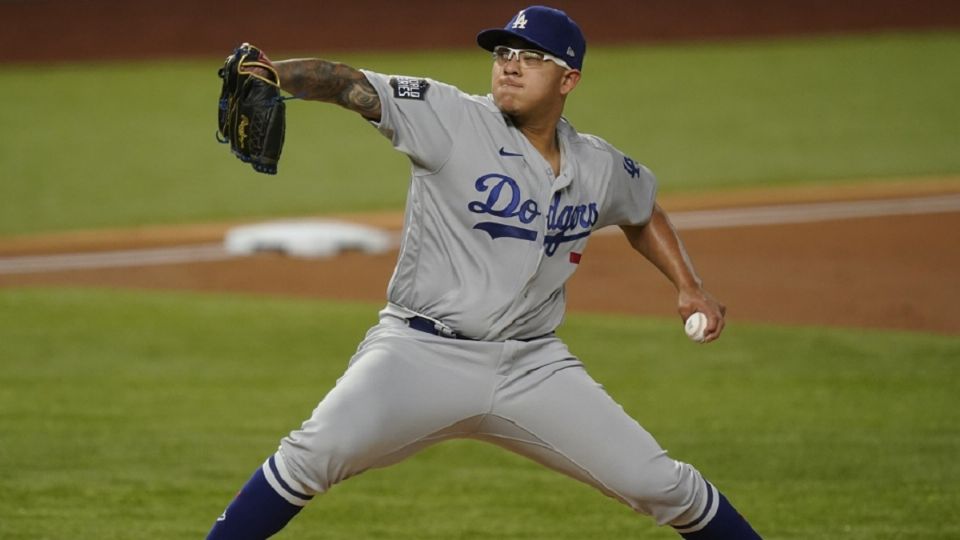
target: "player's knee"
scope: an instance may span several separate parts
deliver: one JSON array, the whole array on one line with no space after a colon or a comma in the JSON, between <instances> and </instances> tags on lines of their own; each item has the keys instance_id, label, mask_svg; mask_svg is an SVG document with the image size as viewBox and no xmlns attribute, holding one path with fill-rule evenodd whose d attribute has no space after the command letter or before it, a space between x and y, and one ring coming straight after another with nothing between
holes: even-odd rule
<instances>
[{"instance_id":1,"label":"player's knee","mask_svg":"<svg viewBox=\"0 0 960 540\"><path fill-rule=\"evenodd\" d=\"M291 475L300 482L307 485L314 492L323 493L339 482L362 472L367 468L364 458L369 451L368 439L343 432L340 436L327 438L318 436L309 436L305 438L294 436L284 438L281 442L281 453L284 457Z\"/></svg>"},{"instance_id":2,"label":"player's knee","mask_svg":"<svg viewBox=\"0 0 960 540\"><path fill-rule=\"evenodd\" d=\"M331 487L340 481L342 475L337 472L337 467L333 458L333 453L327 449L313 445L307 447L297 441L287 438L282 441L279 454L283 456L290 476L303 485L308 486L311 491L319 493L325 492Z\"/></svg>"},{"instance_id":3,"label":"player's knee","mask_svg":"<svg viewBox=\"0 0 960 540\"><path fill-rule=\"evenodd\" d=\"M685 514L698 505L703 489L703 481L699 473L691 465L664 457L652 463L640 464L622 476L617 493L636 511L654 517L659 524L668 523Z\"/></svg>"}]
</instances>

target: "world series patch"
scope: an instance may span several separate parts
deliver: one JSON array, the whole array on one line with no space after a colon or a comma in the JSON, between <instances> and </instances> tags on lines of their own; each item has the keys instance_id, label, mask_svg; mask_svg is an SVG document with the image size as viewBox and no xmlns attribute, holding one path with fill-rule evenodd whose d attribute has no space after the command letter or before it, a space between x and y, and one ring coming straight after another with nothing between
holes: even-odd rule
<instances>
[{"instance_id":1,"label":"world series patch","mask_svg":"<svg viewBox=\"0 0 960 540\"><path fill-rule=\"evenodd\" d=\"M390 84L394 90L394 97L400 99L405 99L424 100L429 84L426 79L421 79L398 77L390 78Z\"/></svg>"}]
</instances>

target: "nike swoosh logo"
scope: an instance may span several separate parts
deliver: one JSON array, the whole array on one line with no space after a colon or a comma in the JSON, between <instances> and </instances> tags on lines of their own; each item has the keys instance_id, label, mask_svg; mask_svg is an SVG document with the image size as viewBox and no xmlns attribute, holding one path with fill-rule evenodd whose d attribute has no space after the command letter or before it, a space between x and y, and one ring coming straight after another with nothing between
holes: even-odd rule
<instances>
[{"instance_id":1,"label":"nike swoosh logo","mask_svg":"<svg viewBox=\"0 0 960 540\"><path fill-rule=\"evenodd\" d=\"M524 155L521 153L515 153L507 151L506 151L504 147L499 148L499 153L501 156L512 157L521 157Z\"/></svg>"}]
</instances>

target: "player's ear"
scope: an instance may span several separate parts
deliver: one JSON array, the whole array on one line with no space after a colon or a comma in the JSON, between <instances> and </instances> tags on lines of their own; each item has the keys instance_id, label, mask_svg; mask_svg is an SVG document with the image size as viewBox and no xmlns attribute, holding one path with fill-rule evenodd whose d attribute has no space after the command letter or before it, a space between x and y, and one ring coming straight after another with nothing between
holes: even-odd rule
<instances>
[{"instance_id":1,"label":"player's ear","mask_svg":"<svg viewBox=\"0 0 960 540\"><path fill-rule=\"evenodd\" d=\"M560 87L561 95L565 96L571 92L572 92L579 82L581 78L581 72L577 70L567 70L563 75L560 82L561 86Z\"/></svg>"}]
</instances>

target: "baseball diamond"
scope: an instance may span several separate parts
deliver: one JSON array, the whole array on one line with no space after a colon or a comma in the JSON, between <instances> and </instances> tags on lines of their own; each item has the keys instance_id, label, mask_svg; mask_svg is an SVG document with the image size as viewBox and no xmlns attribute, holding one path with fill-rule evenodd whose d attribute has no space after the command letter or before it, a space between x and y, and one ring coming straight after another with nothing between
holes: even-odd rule
<instances>
[{"instance_id":1,"label":"baseball diamond","mask_svg":"<svg viewBox=\"0 0 960 540\"><path fill-rule=\"evenodd\" d=\"M574 273L594 230L618 225L633 248L657 268L676 289L676 307L682 321L697 311L708 319L702 342L716 341L724 329L725 306L706 291L669 217L656 201L657 183L654 173L599 137L579 133L563 115L564 106L582 78L587 45L579 26L562 11L536 5L518 11L503 27L480 31L476 43L493 54L490 95L470 95L440 81L382 74L320 59L261 60L279 76L280 87L298 98L333 103L360 114L410 160L411 174L399 254L378 324L369 330L345 372L304 423L281 440L279 449L262 464L216 521L208 539L266 538L278 532L307 504L334 485L366 471L395 464L432 445L454 438L476 439L495 445L585 483L689 539L751 539L760 537L723 494L692 465L673 459L587 372L582 362L555 333L566 311L565 284Z\"/></svg>"}]
</instances>

